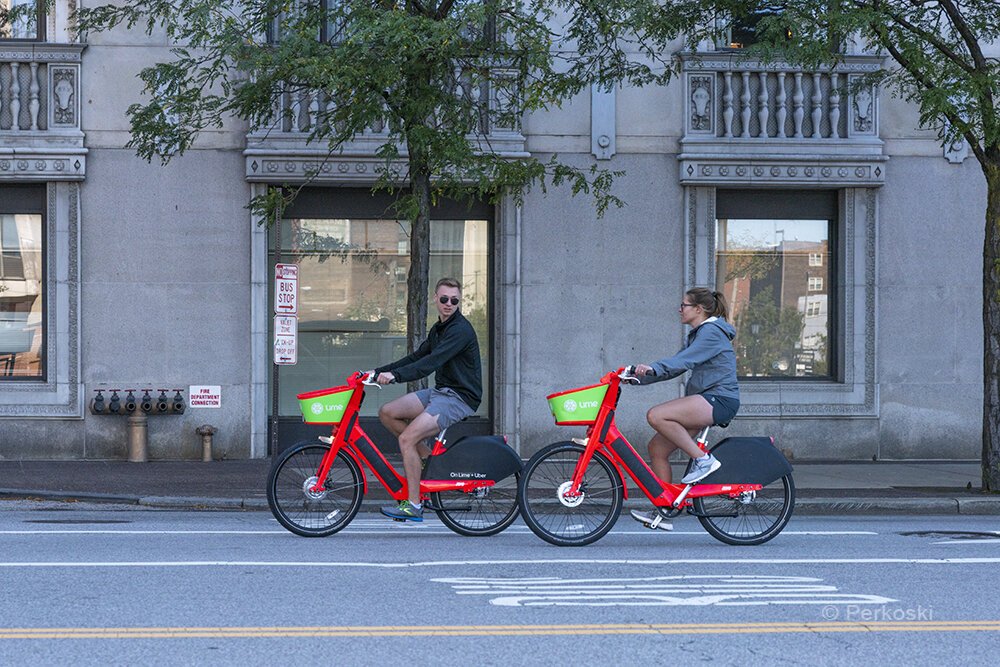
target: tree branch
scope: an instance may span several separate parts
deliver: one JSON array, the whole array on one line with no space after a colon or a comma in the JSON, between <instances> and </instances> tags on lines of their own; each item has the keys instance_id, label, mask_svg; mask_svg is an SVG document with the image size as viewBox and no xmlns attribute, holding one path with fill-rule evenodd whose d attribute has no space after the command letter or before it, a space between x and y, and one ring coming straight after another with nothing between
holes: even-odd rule
<instances>
[{"instance_id":1,"label":"tree branch","mask_svg":"<svg viewBox=\"0 0 1000 667\"><path fill-rule=\"evenodd\" d=\"M913 77L918 86L928 90L935 90L940 89L928 77L896 48L888 37L884 26L876 23L870 26L875 34L879 36L881 44L904 69ZM987 157L977 137L969 130L963 130L961 133L980 163L985 166L987 162ZM941 112L955 127L961 127L965 124L954 109L942 108Z\"/></svg>"},{"instance_id":2,"label":"tree branch","mask_svg":"<svg viewBox=\"0 0 1000 667\"><path fill-rule=\"evenodd\" d=\"M972 32L967 22L953 2L953 0L939 0L939 4L949 16L953 24L963 39L972 57L977 70L984 75L987 71L987 62L977 38Z\"/></svg>"},{"instance_id":3,"label":"tree branch","mask_svg":"<svg viewBox=\"0 0 1000 667\"><path fill-rule=\"evenodd\" d=\"M448 14L454 4L454 0L443 0L439 6L435 14L435 18L439 20L444 19Z\"/></svg>"},{"instance_id":4,"label":"tree branch","mask_svg":"<svg viewBox=\"0 0 1000 667\"><path fill-rule=\"evenodd\" d=\"M879 11L883 12L905 30L926 41L947 58L968 74L974 74L978 71L975 66L971 65L958 53L936 35L910 22L903 16L882 3L875 1L871 6ZM867 3L857 1L856 5L864 7Z\"/></svg>"}]
</instances>

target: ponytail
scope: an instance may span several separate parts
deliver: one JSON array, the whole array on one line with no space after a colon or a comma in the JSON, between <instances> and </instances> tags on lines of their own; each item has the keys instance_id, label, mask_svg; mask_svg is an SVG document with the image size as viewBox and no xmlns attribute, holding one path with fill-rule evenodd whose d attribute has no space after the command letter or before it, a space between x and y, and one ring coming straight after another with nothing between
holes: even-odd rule
<instances>
[{"instance_id":1,"label":"ponytail","mask_svg":"<svg viewBox=\"0 0 1000 667\"><path fill-rule=\"evenodd\" d=\"M710 316L719 317L723 319L727 319L728 313L727 303L724 295L720 292L701 287L697 287L687 291L686 294L693 302L699 306Z\"/></svg>"}]
</instances>

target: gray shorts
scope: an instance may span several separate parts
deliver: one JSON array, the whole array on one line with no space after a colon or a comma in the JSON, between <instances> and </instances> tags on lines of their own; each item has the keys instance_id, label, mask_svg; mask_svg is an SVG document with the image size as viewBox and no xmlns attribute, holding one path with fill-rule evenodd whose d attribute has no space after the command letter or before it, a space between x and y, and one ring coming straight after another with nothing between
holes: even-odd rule
<instances>
[{"instance_id":1,"label":"gray shorts","mask_svg":"<svg viewBox=\"0 0 1000 667\"><path fill-rule=\"evenodd\" d=\"M415 393L428 414L437 417L438 427L443 430L467 417L471 416L474 412L470 406L461 398L457 392L449 388L429 388L416 391Z\"/></svg>"}]
</instances>

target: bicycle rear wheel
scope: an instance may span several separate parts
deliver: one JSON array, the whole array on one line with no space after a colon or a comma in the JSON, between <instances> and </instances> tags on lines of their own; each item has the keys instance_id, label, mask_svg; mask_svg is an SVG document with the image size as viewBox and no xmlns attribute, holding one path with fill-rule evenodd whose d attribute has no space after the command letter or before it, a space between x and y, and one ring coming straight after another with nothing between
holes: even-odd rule
<instances>
[{"instance_id":1,"label":"bicycle rear wheel","mask_svg":"<svg viewBox=\"0 0 1000 667\"><path fill-rule=\"evenodd\" d=\"M794 509L795 489L791 475L786 475L756 492L747 492L732 498L725 496L709 496L692 499L695 512L708 516L698 516L699 521L709 534L726 544L742 546L763 544L778 535L788 523Z\"/></svg>"},{"instance_id":2,"label":"bicycle rear wheel","mask_svg":"<svg viewBox=\"0 0 1000 667\"><path fill-rule=\"evenodd\" d=\"M517 473L499 481L490 487L484 487L470 491L452 491L431 493L431 500L442 523L460 535L474 537L494 535L509 527L518 517L517 489L521 473Z\"/></svg>"},{"instance_id":3,"label":"bicycle rear wheel","mask_svg":"<svg viewBox=\"0 0 1000 667\"><path fill-rule=\"evenodd\" d=\"M582 546L598 540L611 530L621 511L624 490L621 479L612 463L601 452L594 452L584 472L580 487L580 496L573 498L564 497L584 447L571 442L562 442L547 446L533 456L524 469L518 491L518 501L524 521L534 533L545 541L558 546Z\"/></svg>"},{"instance_id":4,"label":"bicycle rear wheel","mask_svg":"<svg viewBox=\"0 0 1000 667\"><path fill-rule=\"evenodd\" d=\"M323 491L317 492L309 490L316 484L316 476L323 458L331 446L315 442L305 442L294 446L281 455L275 462L268 476L267 497L270 509L280 524L293 533L306 537L320 537L334 534L349 524L359 510L363 494L363 474L354 460L342 451L337 453L323 486Z\"/></svg>"}]
</instances>

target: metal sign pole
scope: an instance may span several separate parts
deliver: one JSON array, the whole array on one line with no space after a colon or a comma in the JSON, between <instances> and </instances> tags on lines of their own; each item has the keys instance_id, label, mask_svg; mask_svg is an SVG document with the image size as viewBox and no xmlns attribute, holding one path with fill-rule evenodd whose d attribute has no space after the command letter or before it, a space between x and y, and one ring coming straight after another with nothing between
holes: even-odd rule
<instances>
[{"instance_id":1,"label":"metal sign pole","mask_svg":"<svg viewBox=\"0 0 1000 667\"><path fill-rule=\"evenodd\" d=\"M272 353L272 397L271 444L270 448L272 457L278 455L278 424L279 402L279 367ZM275 257L271 272L273 275L274 269L274 265L281 263L282 259L281 252L281 219L274 221ZM277 300L277 293L272 297Z\"/></svg>"}]
</instances>

